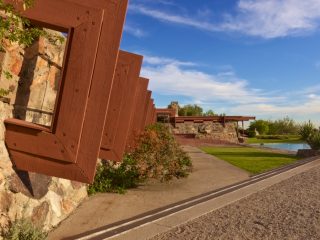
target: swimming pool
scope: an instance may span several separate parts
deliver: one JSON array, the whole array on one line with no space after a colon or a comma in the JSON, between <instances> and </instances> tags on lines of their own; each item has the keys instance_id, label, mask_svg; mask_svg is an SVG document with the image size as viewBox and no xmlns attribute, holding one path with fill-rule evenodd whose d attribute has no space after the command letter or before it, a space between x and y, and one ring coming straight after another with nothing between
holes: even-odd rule
<instances>
[{"instance_id":1,"label":"swimming pool","mask_svg":"<svg viewBox=\"0 0 320 240\"><path fill-rule=\"evenodd\" d=\"M285 150L294 151L298 151L300 149L310 149L310 146L308 144L304 143L266 143L262 144L249 144L253 146L258 146L271 148Z\"/></svg>"}]
</instances>

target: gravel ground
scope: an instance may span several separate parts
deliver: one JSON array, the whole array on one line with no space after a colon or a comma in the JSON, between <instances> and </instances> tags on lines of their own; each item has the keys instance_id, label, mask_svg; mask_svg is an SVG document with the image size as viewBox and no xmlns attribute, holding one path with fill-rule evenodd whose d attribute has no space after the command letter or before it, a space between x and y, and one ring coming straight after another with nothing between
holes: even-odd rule
<instances>
[{"instance_id":1,"label":"gravel ground","mask_svg":"<svg viewBox=\"0 0 320 240\"><path fill-rule=\"evenodd\" d=\"M307 240L320 239L320 168L315 168L291 178L230 205L218 210L202 216L187 223L172 229L170 231L152 238L152 240L168 239L172 240L179 239L183 240L208 239L222 239L239 240L245 239L292 240L300 239Z\"/></svg>"}]
</instances>

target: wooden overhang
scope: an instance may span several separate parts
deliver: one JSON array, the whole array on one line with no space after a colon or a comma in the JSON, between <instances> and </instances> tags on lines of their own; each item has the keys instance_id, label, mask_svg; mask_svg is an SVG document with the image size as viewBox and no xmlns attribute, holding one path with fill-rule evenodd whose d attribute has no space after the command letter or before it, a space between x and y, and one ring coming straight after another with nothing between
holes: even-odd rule
<instances>
[{"instance_id":1,"label":"wooden overhang","mask_svg":"<svg viewBox=\"0 0 320 240\"><path fill-rule=\"evenodd\" d=\"M161 108L157 108L156 111L157 116L160 115L168 115L170 118L175 117L176 113L176 110L175 109Z\"/></svg>"},{"instance_id":2,"label":"wooden overhang","mask_svg":"<svg viewBox=\"0 0 320 240\"><path fill-rule=\"evenodd\" d=\"M147 90L149 81L150 80L145 78L139 77L138 80L139 81L138 86L136 91L134 107L133 114L133 116L130 122L129 132L127 137L126 144L126 149L129 150L133 148L137 135L141 134L141 126L143 119L144 104L147 96Z\"/></svg>"},{"instance_id":3,"label":"wooden overhang","mask_svg":"<svg viewBox=\"0 0 320 240\"><path fill-rule=\"evenodd\" d=\"M110 103L106 119L104 131L99 156L102 159L106 159L116 161L121 161L125 150L126 141L129 131L130 124L134 111L134 100L139 81L139 76L143 57L138 55L122 51L120 51L119 54L113 86L111 96Z\"/></svg>"},{"instance_id":4,"label":"wooden overhang","mask_svg":"<svg viewBox=\"0 0 320 240\"><path fill-rule=\"evenodd\" d=\"M97 0L37 0L32 8L23 13L28 18L34 21L67 30L68 34L68 41L63 70L63 77L59 89L52 127L48 128L16 119L5 119L6 130L5 141L11 158L17 169L28 171L89 183L93 182L99 152L106 114L108 107L112 83L127 6L127 0L107 0L103 1Z\"/></svg>"},{"instance_id":5,"label":"wooden overhang","mask_svg":"<svg viewBox=\"0 0 320 240\"><path fill-rule=\"evenodd\" d=\"M233 122L246 121L255 120L256 118L257 117L249 116L207 116L209 117L203 116L182 116L180 117L175 117L174 119L174 123L194 122L196 123L211 122L219 122L223 123L228 122Z\"/></svg>"}]
</instances>

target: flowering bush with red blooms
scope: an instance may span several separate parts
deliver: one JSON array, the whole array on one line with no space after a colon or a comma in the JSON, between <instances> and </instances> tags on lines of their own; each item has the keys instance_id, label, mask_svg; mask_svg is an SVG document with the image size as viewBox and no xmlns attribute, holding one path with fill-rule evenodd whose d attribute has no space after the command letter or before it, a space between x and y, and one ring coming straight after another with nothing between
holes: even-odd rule
<instances>
[{"instance_id":1,"label":"flowering bush with red blooms","mask_svg":"<svg viewBox=\"0 0 320 240\"><path fill-rule=\"evenodd\" d=\"M148 126L144 132L138 137L136 148L128 154L135 164L136 168L141 179L154 178L164 181L170 180L174 177L178 178L187 176L192 169L192 163L190 157L183 151L166 125L157 123L153 125Z\"/></svg>"}]
</instances>

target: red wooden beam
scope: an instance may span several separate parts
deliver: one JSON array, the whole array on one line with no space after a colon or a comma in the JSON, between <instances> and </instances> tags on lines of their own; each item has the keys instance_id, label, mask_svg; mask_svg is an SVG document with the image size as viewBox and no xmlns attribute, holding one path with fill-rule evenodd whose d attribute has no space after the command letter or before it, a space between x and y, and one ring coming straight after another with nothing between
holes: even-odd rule
<instances>
[{"instance_id":1,"label":"red wooden beam","mask_svg":"<svg viewBox=\"0 0 320 240\"><path fill-rule=\"evenodd\" d=\"M101 159L106 159L116 161L121 161L125 150L126 140L129 130L131 118L133 118L135 93L138 85L138 79L140 72L143 57L138 55L122 51L120 51L115 75L119 77L114 77L114 82L110 100L110 104L108 111L99 155ZM118 99L120 95L122 99Z\"/></svg>"},{"instance_id":2,"label":"red wooden beam","mask_svg":"<svg viewBox=\"0 0 320 240\"><path fill-rule=\"evenodd\" d=\"M135 140L137 136L141 131L141 127L143 116L143 110L145 101L147 94L147 89L149 80L145 78L139 77L139 82L135 97L134 111L133 116L131 120L129 133L127 138L126 147L127 149L131 149L134 146Z\"/></svg>"},{"instance_id":3,"label":"red wooden beam","mask_svg":"<svg viewBox=\"0 0 320 240\"><path fill-rule=\"evenodd\" d=\"M106 114L108 106L112 82L128 0L115 1L111 0L102 1L98 0L37 0L32 8L26 12L26 17L36 21L42 22L58 28L69 29L69 42L63 72L63 80L60 86L52 129L46 129L37 125L14 119L5 120L6 128L6 142L11 159L18 169L89 183L93 182Z\"/></svg>"},{"instance_id":4,"label":"red wooden beam","mask_svg":"<svg viewBox=\"0 0 320 240\"><path fill-rule=\"evenodd\" d=\"M151 101L151 97L152 93L151 91L147 91L147 95L144 103L144 106L142 115L141 130L142 132L145 129L146 125L146 121L148 110L149 102Z\"/></svg>"},{"instance_id":5,"label":"red wooden beam","mask_svg":"<svg viewBox=\"0 0 320 240\"><path fill-rule=\"evenodd\" d=\"M147 126L151 124L152 124L152 116L153 104L154 100L152 99L150 99L148 107L147 115L145 125Z\"/></svg>"},{"instance_id":6,"label":"red wooden beam","mask_svg":"<svg viewBox=\"0 0 320 240\"><path fill-rule=\"evenodd\" d=\"M152 121L155 123L157 122L156 108L154 103L153 105Z\"/></svg>"}]
</instances>

